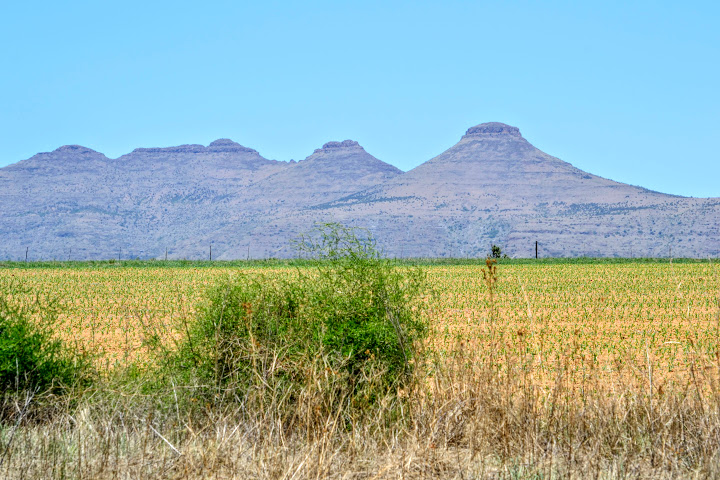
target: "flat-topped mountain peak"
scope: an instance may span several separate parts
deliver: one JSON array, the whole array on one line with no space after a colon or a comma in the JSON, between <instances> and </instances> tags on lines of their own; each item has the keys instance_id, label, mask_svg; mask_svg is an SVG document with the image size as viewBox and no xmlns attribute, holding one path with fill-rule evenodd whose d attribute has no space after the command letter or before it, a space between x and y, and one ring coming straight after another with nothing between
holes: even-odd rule
<instances>
[{"instance_id":1,"label":"flat-topped mountain peak","mask_svg":"<svg viewBox=\"0 0 720 480\"><path fill-rule=\"evenodd\" d=\"M256 150L246 147L232 140L226 138L222 138L214 141L209 144L207 148L208 152L237 152L254 153L258 153Z\"/></svg>"},{"instance_id":2,"label":"flat-topped mountain peak","mask_svg":"<svg viewBox=\"0 0 720 480\"><path fill-rule=\"evenodd\" d=\"M316 149L314 153L327 152L331 152L341 150L360 150L364 151L363 147L359 145L358 141L348 140L350 139L342 141L331 141L324 144L320 149Z\"/></svg>"},{"instance_id":3,"label":"flat-topped mountain peak","mask_svg":"<svg viewBox=\"0 0 720 480\"><path fill-rule=\"evenodd\" d=\"M487 122L469 128L464 136L465 137L512 137L523 138L520 132L519 128L498 122Z\"/></svg>"},{"instance_id":4,"label":"flat-topped mountain peak","mask_svg":"<svg viewBox=\"0 0 720 480\"><path fill-rule=\"evenodd\" d=\"M64 145L54 150L52 153L73 154L83 155L84 154L99 154L99 152L84 146L80 145Z\"/></svg>"},{"instance_id":5,"label":"flat-topped mountain peak","mask_svg":"<svg viewBox=\"0 0 720 480\"><path fill-rule=\"evenodd\" d=\"M268 200L268 208L275 208L282 204L292 204L297 207L304 208L321 204L374 187L402 173L397 167L380 160L364 150L356 141L346 140L341 142L335 141L325 143L322 148L316 149L311 155L297 163L287 163L287 167L268 177L256 185L258 198L265 196Z\"/></svg>"},{"instance_id":6,"label":"flat-topped mountain peak","mask_svg":"<svg viewBox=\"0 0 720 480\"><path fill-rule=\"evenodd\" d=\"M91 164L99 165L107 162L108 158L103 154L87 147L80 145L64 145L50 152L41 152L28 159L12 164L5 168L13 169L34 168L49 168L53 169L58 168L62 169L67 168L73 169L81 164L84 168Z\"/></svg>"},{"instance_id":7,"label":"flat-topped mountain peak","mask_svg":"<svg viewBox=\"0 0 720 480\"><path fill-rule=\"evenodd\" d=\"M342 141L331 141L324 144L321 149L317 149L309 157L298 163L298 166L315 169L315 174L322 171L335 170L343 176L348 175L365 175L371 173L380 173L391 176L402 173L400 169L375 157L367 152L357 141L349 140Z\"/></svg>"},{"instance_id":8,"label":"flat-topped mountain peak","mask_svg":"<svg viewBox=\"0 0 720 480\"><path fill-rule=\"evenodd\" d=\"M208 146L210 147L231 146L242 146L238 143L233 141L233 140L226 138L221 138L211 142Z\"/></svg>"},{"instance_id":9,"label":"flat-topped mountain peak","mask_svg":"<svg viewBox=\"0 0 720 480\"><path fill-rule=\"evenodd\" d=\"M142 147L134 149L130 154L138 154L143 153L147 154L154 153L187 153L191 154L202 153L206 150L205 146L198 144L184 144L180 145L167 147Z\"/></svg>"},{"instance_id":10,"label":"flat-topped mountain peak","mask_svg":"<svg viewBox=\"0 0 720 480\"><path fill-rule=\"evenodd\" d=\"M247 153L258 154L256 150L246 147L229 139L223 138L212 142L206 147L199 144L188 144L166 147L137 148L132 151L133 154L196 154L219 153Z\"/></svg>"}]
</instances>

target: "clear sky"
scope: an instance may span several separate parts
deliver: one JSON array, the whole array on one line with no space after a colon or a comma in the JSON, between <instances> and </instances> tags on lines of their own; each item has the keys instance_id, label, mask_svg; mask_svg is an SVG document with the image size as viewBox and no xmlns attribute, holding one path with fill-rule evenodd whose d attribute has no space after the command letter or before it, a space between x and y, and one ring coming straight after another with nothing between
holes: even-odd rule
<instances>
[{"instance_id":1,"label":"clear sky","mask_svg":"<svg viewBox=\"0 0 720 480\"><path fill-rule=\"evenodd\" d=\"M595 174L673 194L720 197L720 164L717 146L720 120L720 7L717 2L650 2L604 1L593 2L329 1L186 2L176 1L66 1L2 2L0 14L0 167L67 144L81 144L115 158L134 148L208 142L226 136L275 160L303 159L328 140L357 139L370 154L407 171L455 144L470 125L496 120L517 126L537 148Z\"/></svg>"}]
</instances>

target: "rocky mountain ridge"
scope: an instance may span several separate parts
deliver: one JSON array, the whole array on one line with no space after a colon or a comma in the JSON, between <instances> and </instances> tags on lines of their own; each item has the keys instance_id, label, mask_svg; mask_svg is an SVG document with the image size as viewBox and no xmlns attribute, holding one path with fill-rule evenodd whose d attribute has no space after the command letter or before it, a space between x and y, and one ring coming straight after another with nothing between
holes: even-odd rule
<instances>
[{"instance_id":1,"label":"rocky mountain ridge","mask_svg":"<svg viewBox=\"0 0 720 480\"><path fill-rule=\"evenodd\" d=\"M0 169L0 259L20 259L29 248L32 259L161 258L167 249L170 258L205 258L212 243L215 258L276 257L294 256L290 241L322 221L337 221L370 229L386 256L484 256L495 243L512 256L533 256L535 240L539 242L543 256L720 256L720 198L698 199L664 194L594 176L537 149L523 138L518 128L493 121L469 128L456 145L406 173L370 155L356 141L328 142L301 162L266 160L257 151L224 138L207 145L185 145L163 148L139 148L114 160L83 146L68 145Z\"/></svg>"}]
</instances>

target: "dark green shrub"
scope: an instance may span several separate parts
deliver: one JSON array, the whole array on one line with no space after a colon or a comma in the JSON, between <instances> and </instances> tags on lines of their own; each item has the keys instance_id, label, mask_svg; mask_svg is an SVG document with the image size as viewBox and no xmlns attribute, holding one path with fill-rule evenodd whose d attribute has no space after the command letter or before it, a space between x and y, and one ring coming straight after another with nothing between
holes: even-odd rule
<instances>
[{"instance_id":1,"label":"dark green shrub","mask_svg":"<svg viewBox=\"0 0 720 480\"><path fill-rule=\"evenodd\" d=\"M411 359L416 355L416 346L427 331L419 312L415 311L424 286L424 273L418 269L401 269L380 256L370 236L362 230L348 228L338 224L326 224L301 240L300 249L314 257L317 276L310 300L315 331L325 349L338 353L347 360L347 367L354 376L367 366L383 368L384 379L390 383L396 382L408 371Z\"/></svg>"},{"instance_id":2,"label":"dark green shrub","mask_svg":"<svg viewBox=\"0 0 720 480\"><path fill-rule=\"evenodd\" d=\"M209 293L209 297L197 320L190 327L187 338L180 350L179 365L206 383L220 386L232 381L245 384L264 363L264 356L271 356L279 348L285 356L292 350L290 340L296 338L301 328L297 314L300 293L294 289L292 284L279 285L263 277L252 278L242 275L239 279L227 279Z\"/></svg>"},{"instance_id":3,"label":"dark green shrub","mask_svg":"<svg viewBox=\"0 0 720 480\"><path fill-rule=\"evenodd\" d=\"M281 388L286 402L302 401L312 389L318 389L324 408L335 408L332 403L356 404L372 402L393 392L406 383L427 328L419 312L421 290L424 284L424 273L418 269L399 268L379 256L369 238L358 238L357 231L335 224L328 224L302 239L300 248L311 257L310 268L301 268L283 278L241 276L227 279L209 293L209 298L172 363L180 366L185 375L192 375L198 384L214 386L208 392L225 392L244 399L260 390L276 392Z\"/></svg>"},{"instance_id":4,"label":"dark green shrub","mask_svg":"<svg viewBox=\"0 0 720 480\"><path fill-rule=\"evenodd\" d=\"M59 340L53 338L51 327L58 315L57 305L49 301L43 301L37 296L31 304L12 301L13 297L23 296L27 298L29 292L25 291L18 285L0 285L0 343L0 390L5 392L30 390L35 391L45 391L50 390L56 393L62 388L73 385L79 381L86 382L90 377L90 364L87 358L72 351Z\"/></svg>"}]
</instances>

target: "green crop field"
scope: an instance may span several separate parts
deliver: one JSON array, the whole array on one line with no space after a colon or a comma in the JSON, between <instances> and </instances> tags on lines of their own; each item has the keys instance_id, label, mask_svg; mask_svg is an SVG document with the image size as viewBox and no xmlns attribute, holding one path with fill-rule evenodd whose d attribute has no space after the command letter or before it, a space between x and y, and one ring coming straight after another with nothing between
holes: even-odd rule
<instances>
[{"instance_id":1,"label":"green crop field","mask_svg":"<svg viewBox=\"0 0 720 480\"><path fill-rule=\"evenodd\" d=\"M540 371L554 370L558 361L572 360L575 367L611 371L630 357L645 357L653 362L659 375L686 370L686 362L698 355L713 357L718 349L720 282L715 264L708 262L677 263L661 262L553 262L500 264L497 268L497 281L491 303L483 274L484 264L428 266L428 319L433 329L432 345L440 352L462 341L478 356L503 352L533 356L534 367ZM157 267L152 264L80 264L70 267L0 268L0 282L22 282L36 292L60 300L62 313L57 331L60 336L98 357L97 361L110 366L143 359L147 352L142 339L157 332L171 345L202 302L206 290L221 278L244 275L262 275L269 278L292 276L298 267L285 265L251 266L200 263Z\"/></svg>"}]
</instances>

